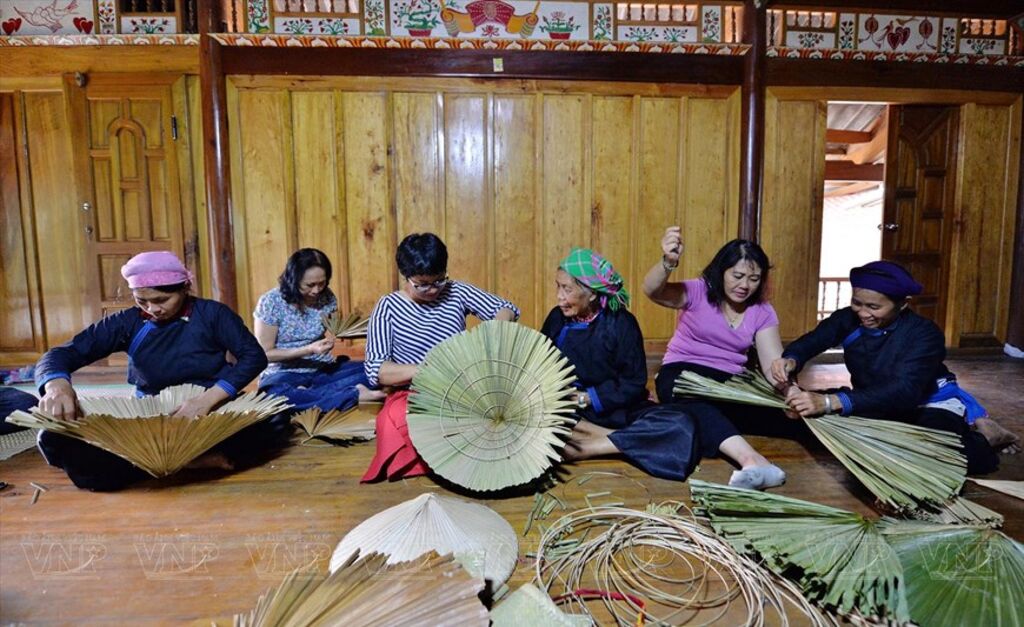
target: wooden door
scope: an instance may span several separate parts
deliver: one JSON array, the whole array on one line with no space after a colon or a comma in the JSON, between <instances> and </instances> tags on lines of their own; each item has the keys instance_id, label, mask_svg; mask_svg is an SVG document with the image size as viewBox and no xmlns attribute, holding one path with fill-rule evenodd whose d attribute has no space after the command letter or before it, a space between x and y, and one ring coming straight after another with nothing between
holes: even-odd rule
<instances>
[{"instance_id":1,"label":"wooden door","mask_svg":"<svg viewBox=\"0 0 1024 627\"><path fill-rule=\"evenodd\" d=\"M923 293L914 298L913 305L916 312L944 327L951 241L955 200L958 111L956 107L937 105L904 105L890 107L884 207L882 229L882 252L884 258L903 264L924 287Z\"/></svg>"},{"instance_id":2,"label":"wooden door","mask_svg":"<svg viewBox=\"0 0 1024 627\"><path fill-rule=\"evenodd\" d=\"M83 237L85 241L85 273L94 315L99 316L130 306L133 302L126 283L120 275L120 267L132 256L144 251L169 250L186 260L185 245L195 234L186 237L179 179L178 158L175 142L179 140L178 117L174 109L174 89L181 76L133 75L129 78L90 75L85 88L69 85L69 99L76 136L76 168L82 195Z\"/></svg>"}]
</instances>

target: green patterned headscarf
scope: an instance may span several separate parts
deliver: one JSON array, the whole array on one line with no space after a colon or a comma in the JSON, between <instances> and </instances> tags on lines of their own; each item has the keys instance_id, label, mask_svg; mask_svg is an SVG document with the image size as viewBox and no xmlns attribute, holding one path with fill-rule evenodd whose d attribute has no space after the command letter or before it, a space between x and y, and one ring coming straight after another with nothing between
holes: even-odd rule
<instances>
[{"instance_id":1,"label":"green patterned headscarf","mask_svg":"<svg viewBox=\"0 0 1024 627\"><path fill-rule=\"evenodd\" d=\"M628 307L630 296L625 288L623 279L614 269L609 261L593 250L588 248L575 247L561 262L559 267L579 282L600 295L600 302L602 309L606 306L613 311Z\"/></svg>"}]
</instances>

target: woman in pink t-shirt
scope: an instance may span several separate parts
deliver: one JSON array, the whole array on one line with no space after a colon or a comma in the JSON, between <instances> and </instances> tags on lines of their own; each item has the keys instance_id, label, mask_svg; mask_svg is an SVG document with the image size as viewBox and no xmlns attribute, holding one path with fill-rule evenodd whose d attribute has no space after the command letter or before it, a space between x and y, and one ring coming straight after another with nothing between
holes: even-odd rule
<instances>
[{"instance_id":1,"label":"woman in pink t-shirt","mask_svg":"<svg viewBox=\"0 0 1024 627\"><path fill-rule=\"evenodd\" d=\"M663 258L647 274L644 281L644 292L654 302L679 311L676 330L667 347L662 366L656 379L656 389L661 403L680 403L699 424L702 453L706 458L722 454L738 463L741 469L732 474L730 485L756 489L775 487L785 482L785 473L757 452L740 434L733 422L752 420L777 422L783 415L775 410L769 412L751 406L692 399L673 398L672 387L680 372L686 369L722 381L744 370L750 348L756 347L762 371L768 376L773 361L782 355L782 347L776 313L764 296L770 265L767 255L757 244L747 240L733 240L721 248L699 278L680 282L668 282L669 275L678 265L683 248L680 227L674 226L667 229L662 240Z\"/></svg>"}]
</instances>

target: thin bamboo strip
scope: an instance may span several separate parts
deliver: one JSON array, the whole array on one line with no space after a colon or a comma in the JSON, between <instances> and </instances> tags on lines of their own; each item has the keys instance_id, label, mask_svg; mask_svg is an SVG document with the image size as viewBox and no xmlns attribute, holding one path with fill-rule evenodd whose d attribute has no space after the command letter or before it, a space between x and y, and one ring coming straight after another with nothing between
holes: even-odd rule
<instances>
[{"instance_id":1,"label":"thin bamboo strip","mask_svg":"<svg viewBox=\"0 0 1024 627\"><path fill-rule=\"evenodd\" d=\"M554 523L541 537L535 568L535 580L550 594L554 591L580 611L592 616L586 602L589 596L584 590L597 588L601 602L618 625L652 624L681 624L700 619L707 625L719 620L729 612L733 603L742 602L747 613L739 624L730 613L731 624L765 625L768 607L776 609L782 625L789 625L791 611L814 626L836 625L833 619L810 604L793 584L738 553L706 528L690 520L666 513L644 512L616 507L597 507L567 514ZM689 565L689 574L669 575L661 566L677 564L677 560Z\"/></svg>"}]
</instances>

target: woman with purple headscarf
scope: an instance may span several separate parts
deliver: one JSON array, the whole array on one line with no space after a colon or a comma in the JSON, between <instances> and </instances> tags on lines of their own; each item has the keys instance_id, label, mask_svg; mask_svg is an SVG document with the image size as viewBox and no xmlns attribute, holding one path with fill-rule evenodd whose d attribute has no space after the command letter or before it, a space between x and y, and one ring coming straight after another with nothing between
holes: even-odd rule
<instances>
[{"instance_id":1,"label":"woman with purple headscarf","mask_svg":"<svg viewBox=\"0 0 1024 627\"><path fill-rule=\"evenodd\" d=\"M973 397L957 385L956 378L944 365L945 341L942 331L932 321L913 312L908 305L909 297L920 294L923 288L899 263L876 261L851 270L850 279L853 290L850 306L836 311L813 330L791 343L772 365L772 376L779 382L787 381L813 357L832 347L842 345L845 364L851 375L851 386L823 392L802 391L792 387L787 401L794 412L804 418L833 413L899 421L959 434L970 474L993 472L998 466L998 456L982 432L998 426L988 418L984 409ZM1015 446L1016 437L1009 433L1010 439L997 444Z\"/></svg>"},{"instance_id":2,"label":"woman with purple headscarf","mask_svg":"<svg viewBox=\"0 0 1024 627\"><path fill-rule=\"evenodd\" d=\"M135 306L112 314L89 326L68 342L47 351L34 368L41 410L60 420L75 420L79 416L78 401L70 380L74 371L120 351L128 354L127 381L136 387L136 396L154 395L168 387L189 383L206 388L206 392L177 408L176 415L192 417L209 413L215 406L237 394L268 365L264 351L238 315L221 303L191 295L192 275L173 252L155 251L135 255L120 270L134 297ZM70 437L41 430L38 445L48 463L64 469L75 486L100 491L116 490L149 476L120 457ZM230 437L197 461L196 465L231 468L280 439L288 424L274 419L252 426ZM228 361L228 353L234 356L234 364Z\"/></svg>"}]
</instances>

